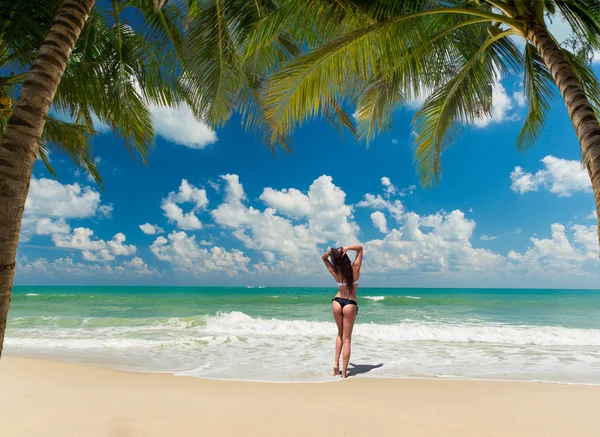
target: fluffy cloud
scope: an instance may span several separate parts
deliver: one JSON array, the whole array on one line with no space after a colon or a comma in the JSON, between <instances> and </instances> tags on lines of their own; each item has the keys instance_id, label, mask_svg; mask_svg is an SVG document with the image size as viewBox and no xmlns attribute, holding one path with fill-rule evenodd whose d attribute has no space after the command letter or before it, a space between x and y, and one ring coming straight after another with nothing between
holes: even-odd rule
<instances>
[{"instance_id":1,"label":"fluffy cloud","mask_svg":"<svg viewBox=\"0 0 600 437\"><path fill-rule=\"evenodd\" d=\"M190 202L195 204L194 210L200 210L205 208L208 204L208 200L206 192L204 189L200 189L190 184L186 179L182 179L178 192L171 192L167 199L172 202L178 204Z\"/></svg>"},{"instance_id":2,"label":"fluffy cloud","mask_svg":"<svg viewBox=\"0 0 600 437\"><path fill-rule=\"evenodd\" d=\"M496 236L490 236L483 234L480 238L480 240L486 241L490 241L498 239L498 237Z\"/></svg>"},{"instance_id":3,"label":"fluffy cloud","mask_svg":"<svg viewBox=\"0 0 600 437\"><path fill-rule=\"evenodd\" d=\"M20 241L25 242L29 241L33 235L69 234L71 229L64 219L60 218L55 220L45 217L40 218L23 216L21 223L21 228Z\"/></svg>"},{"instance_id":4,"label":"fluffy cloud","mask_svg":"<svg viewBox=\"0 0 600 437\"><path fill-rule=\"evenodd\" d=\"M115 256L112 255L108 249L101 249L95 252L88 250L82 250L82 256L85 260L90 261L111 261L115 260Z\"/></svg>"},{"instance_id":5,"label":"fluffy cloud","mask_svg":"<svg viewBox=\"0 0 600 437\"><path fill-rule=\"evenodd\" d=\"M397 191L397 187L394 186L391 182L390 178L386 177L382 177L381 179L381 183L384 188L385 191L388 196L394 195Z\"/></svg>"},{"instance_id":6,"label":"fluffy cloud","mask_svg":"<svg viewBox=\"0 0 600 437\"><path fill-rule=\"evenodd\" d=\"M318 252L317 245L332 242L336 244L348 244L357 241L358 226L352 220L352 207L345 204L345 193L332 183L332 178L324 175L314 181L306 194L296 189L277 190L267 187L259 198L269 206L263 211L245 205L246 195L237 175L225 175L221 178L226 182L224 202L211 212L217 224L233 230L233 235L245 244L246 248L269 252L283 257L287 260L296 262L307 256L317 257ZM296 225L290 219L303 219L304 223Z\"/></svg>"},{"instance_id":7,"label":"fluffy cloud","mask_svg":"<svg viewBox=\"0 0 600 437\"><path fill-rule=\"evenodd\" d=\"M161 207L169 221L176 223L177 227L184 230L197 230L203 227L201 222L196 215L194 211L199 211L206 208L208 201L206 191L189 184L187 180L183 179L179 188L178 192L170 192L167 198L163 199ZM179 205L185 203L194 203L193 211L185 213Z\"/></svg>"},{"instance_id":8,"label":"fluffy cloud","mask_svg":"<svg viewBox=\"0 0 600 437\"><path fill-rule=\"evenodd\" d=\"M106 242L102 240L90 240L94 233L90 228L79 227L74 229L72 234L56 234L52 236L54 242L56 247L81 250L86 250L90 251L104 249L106 246Z\"/></svg>"},{"instance_id":9,"label":"fluffy cloud","mask_svg":"<svg viewBox=\"0 0 600 437\"><path fill-rule=\"evenodd\" d=\"M301 218L309 215L311 210L310 201L309 197L298 190L293 188L289 189L284 189L279 191L266 187L260 197L262 201L271 206L279 212L293 218Z\"/></svg>"},{"instance_id":10,"label":"fluffy cloud","mask_svg":"<svg viewBox=\"0 0 600 437\"><path fill-rule=\"evenodd\" d=\"M74 228L72 234L53 234L52 239L56 247L60 248L69 249L81 250L83 258L89 261L111 261L115 259L115 256L126 256L134 254L137 249L134 245L125 245L126 237L123 233L118 233L114 235L113 239L107 242L103 240L93 238L94 232L90 229L82 227Z\"/></svg>"},{"instance_id":11,"label":"fluffy cloud","mask_svg":"<svg viewBox=\"0 0 600 437\"><path fill-rule=\"evenodd\" d=\"M66 220L89 218L95 216L109 216L113 205L101 205L99 192L87 186L83 187L77 183L71 184L63 184L51 179L32 177L29 192L21 225L20 241L25 242L29 241L33 235L67 234L72 229Z\"/></svg>"},{"instance_id":12,"label":"fluffy cloud","mask_svg":"<svg viewBox=\"0 0 600 437\"><path fill-rule=\"evenodd\" d=\"M484 128L493 123L499 123L503 121L509 121L517 119L519 115L514 111L516 108L524 108L526 101L523 91L514 92L512 97L508 95L507 91L499 80L493 85L492 96L492 101L491 114L483 116L474 120L475 127Z\"/></svg>"},{"instance_id":13,"label":"fluffy cloud","mask_svg":"<svg viewBox=\"0 0 600 437\"><path fill-rule=\"evenodd\" d=\"M217 139L216 133L207 125L204 122L197 120L192 111L186 104L178 108L170 108L151 106L150 109L152 114L153 124L156 134L174 143L195 149L202 149L211 144L215 143Z\"/></svg>"},{"instance_id":14,"label":"fluffy cloud","mask_svg":"<svg viewBox=\"0 0 600 437\"><path fill-rule=\"evenodd\" d=\"M71 257L58 258L54 260L49 260L45 258L39 258L30 261L27 257L21 256L17 261L17 273L27 277L35 275L37 276L70 278L75 277L97 277L106 280L106 278L135 278L141 276L154 276L159 275L158 271L147 266L140 257L136 257L129 261L125 261L120 265L75 262Z\"/></svg>"},{"instance_id":15,"label":"fluffy cloud","mask_svg":"<svg viewBox=\"0 0 600 437\"><path fill-rule=\"evenodd\" d=\"M118 233L114 235L112 240L107 243L111 253L118 256L128 256L134 254L136 251L136 247L133 245L128 245L122 244L126 241L126 236L122 233Z\"/></svg>"},{"instance_id":16,"label":"fluffy cloud","mask_svg":"<svg viewBox=\"0 0 600 437\"><path fill-rule=\"evenodd\" d=\"M159 260L170 262L174 269L183 271L198 275L209 272L222 272L231 276L247 270L250 259L244 255L244 253L236 249L229 251L221 247L214 246L210 249L201 248L194 236L188 236L184 231L169 233L168 238L158 237L149 248Z\"/></svg>"},{"instance_id":17,"label":"fluffy cloud","mask_svg":"<svg viewBox=\"0 0 600 437\"><path fill-rule=\"evenodd\" d=\"M457 271L479 271L487 269L493 269L501 263L502 257L486 249L473 248L470 242L476 222L466 219L462 211L456 210L448 214L439 213L432 216L420 217L417 213L410 212L405 215L403 225L393 230L381 240L373 240L365 243L365 256L368 260L370 270L374 272L385 272L406 271L439 273Z\"/></svg>"},{"instance_id":18,"label":"fluffy cloud","mask_svg":"<svg viewBox=\"0 0 600 437\"><path fill-rule=\"evenodd\" d=\"M149 223L145 223L145 224L139 226L143 233L147 235L152 235L157 234L164 233L164 229L156 225L153 225Z\"/></svg>"},{"instance_id":19,"label":"fluffy cloud","mask_svg":"<svg viewBox=\"0 0 600 437\"><path fill-rule=\"evenodd\" d=\"M149 268L149 266L144 262L142 258L138 257L134 257L129 261L125 261L122 265L126 271L139 275L150 276L158 274L157 270Z\"/></svg>"},{"instance_id":20,"label":"fluffy cloud","mask_svg":"<svg viewBox=\"0 0 600 437\"><path fill-rule=\"evenodd\" d=\"M564 225L556 223L551 225L551 238L547 239L533 237L529 240L533 243L525 252L521 253L510 251L507 256L511 269L517 271L524 271L528 275L542 274L554 277L566 274L575 276L593 274L597 277L598 240L595 226L573 225L567 229Z\"/></svg>"},{"instance_id":21,"label":"fluffy cloud","mask_svg":"<svg viewBox=\"0 0 600 437\"><path fill-rule=\"evenodd\" d=\"M591 191L591 182L586 170L582 168L580 161L562 159L549 155L541 160L546 168L538 171L534 174L525 172L522 168L517 166L511 174L511 189L519 194L523 194L530 191L537 191L542 187L560 196L571 196L573 192L580 191L588 192Z\"/></svg>"},{"instance_id":22,"label":"fluffy cloud","mask_svg":"<svg viewBox=\"0 0 600 437\"><path fill-rule=\"evenodd\" d=\"M405 212L404 207L400 200L396 200L392 202L388 200L382 198L381 195L375 195L368 193L366 193L363 200L359 202L356 206L361 207L366 207L374 209L383 210L388 210L393 217L398 221L402 220Z\"/></svg>"},{"instance_id":23,"label":"fluffy cloud","mask_svg":"<svg viewBox=\"0 0 600 437\"><path fill-rule=\"evenodd\" d=\"M32 176L28 197L26 201L24 217L54 217L66 219L73 218L85 218L93 216L97 213L100 202L100 193L89 187L82 187L77 183L64 185L57 181L44 178L38 179Z\"/></svg>"},{"instance_id":24,"label":"fluffy cloud","mask_svg":"<svg viewBox=\"0 0 600 437\"><path fill-rule=\"evenodd\" d=\"M378 211L371 213L370 217L375 228L379 230L379 231L383 233L387 233L388 232L387 225L387 221L385 216L382 212Z\"/></svg>"}]
</instances>

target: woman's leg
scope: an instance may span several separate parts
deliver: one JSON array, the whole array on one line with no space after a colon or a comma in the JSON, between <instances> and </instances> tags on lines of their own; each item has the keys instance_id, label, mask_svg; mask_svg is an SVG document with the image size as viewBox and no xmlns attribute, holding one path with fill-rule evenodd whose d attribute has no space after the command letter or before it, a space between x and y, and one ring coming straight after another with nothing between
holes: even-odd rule
<instances>
[{"instance_id":1,"label":"woman's leg","mask_svg":"<svg viewBox=\"0 0 600 437\"><path fill-rule=\"evenodd\" d=\"M357 311L357 306L355 305L349 304L344 306L342 313L343 317L342 335L343 345L343 365L342 378L347 378L347 370L350 358L351 352L351 341L352 333Z\"/></svg>"},{"instance_id":2,"label":"woman's leg","mask_svg":"<svg viewBox=\"0 0 600 437\"><path fill-rule=\"evenodd\" d=\"M333 314L337 327L338 331L336 339L335 353L334 362L334 376L339 376L339 361L342 349L343 318L341 305L337 301L332 301L332 310Z\"/></svg>"}]
</instances>

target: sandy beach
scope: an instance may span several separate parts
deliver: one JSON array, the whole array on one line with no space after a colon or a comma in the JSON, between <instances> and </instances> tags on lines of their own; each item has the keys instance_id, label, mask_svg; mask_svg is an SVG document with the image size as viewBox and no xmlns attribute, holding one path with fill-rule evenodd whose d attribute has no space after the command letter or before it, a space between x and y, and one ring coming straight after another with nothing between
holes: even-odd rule
<instances>
[{"instance_id":1,"label":"sandy beach","mask_svg":"<svg viewBox=\"0 0 600 437\"><path fill-rule=\"evenodd\" d=\"M206 380L162 374L137 373L83 365L9 356L3 356L0 366L0 404L2 408L2 435L13 437L40 436L99 436L122 437L155 436L307 436L455 436L593 436L600 426L600 386L505 382L406 380L389 380L359 377L333 383L265 383Z\"/></svg>"}]
</instances>

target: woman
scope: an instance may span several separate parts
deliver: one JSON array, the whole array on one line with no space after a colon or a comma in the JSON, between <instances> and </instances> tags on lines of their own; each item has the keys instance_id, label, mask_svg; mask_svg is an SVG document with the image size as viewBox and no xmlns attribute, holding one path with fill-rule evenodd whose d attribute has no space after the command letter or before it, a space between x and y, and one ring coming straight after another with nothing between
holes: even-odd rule
<instances>
[{"instance_id":1,"label":"woman","mask_svg":"<svg viewBox=\"0 0 600 437\"><path fill-rule=\"evenodd\" d=\"M336 343L334 363L334 376L339 375L339 360L343 348L343 365L342 378L346 378L351 349L351 337L354 324L358 309L356 298L356 294L362 261L363 246L359 245L352 246L342 247L336 249L332 248L326 253L322 255L322 259L333 277L334 277L338 285L338 291L335 297L332 301L332 312L338 328L338 334L336 338ZM349 250L358 252L353 264L347 254Z\"/></svg>"}]
</instances>

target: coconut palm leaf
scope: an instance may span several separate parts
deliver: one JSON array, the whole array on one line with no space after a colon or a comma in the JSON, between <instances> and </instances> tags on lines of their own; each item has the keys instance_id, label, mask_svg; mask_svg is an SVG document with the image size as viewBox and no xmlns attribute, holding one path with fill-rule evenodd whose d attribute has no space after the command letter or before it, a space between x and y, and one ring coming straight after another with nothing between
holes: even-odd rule
<instances>
[{"instance_id":1,"label":"coconut palm leaf","mask_svg":"<svg viewBox=\"0 0 600 437\"><path fill-rule=\"evenodd\" d=\"M569 24L575 33L583 37L584 39L593 49L600 50L600 3L596 0L555 0L554 3L565 19Z\"/></svg>"},{"instance_id":2,"label":"coconut palm leaf","mask_svg":"<svg viewBox=\"0 0 600 437\"><path fill-rule=\"evenodd\" d=\"M416 160L421 181L426 186L438 181L441 174L441 155L445 149L454 143L467 126L480 118L491 116L492 95L493 87L502 71L509 71L517 53L507 37L514 33L509 30L487 39L478 49L464 57L466 62L456 77L435 91L425 102L415 116L416 144Z\"/></svg>"},{"instance_id":3,"label":"coconut palm leaf","mask_svg":"<svg viewBox=\"0 0 600 437\"><path fill-rule=\"evenodd\" d=\"M40 158L43 162L50 173L55 177L57 176L50 163L48 155L50 151L66 153L73 163L90 175L94 178L101 188L103 187L102 179L98 171L92 149L91 137L95 132L89 130L86 126L62 121L48 115L40 148Z\"/></svg>"},{"instance_id":4,"label":"coconut palm leaf","mask_svg":"<svg viewBox=\"0 0 600 437\"><path fill-rule=\"evenodd\" d=\"M556 88L552 80L552 76L538 52L532 44L527 43L525 48L523 84L524 92L527 97L529 105L529 110L522 129L516 141L517 147L522 150L532 146L543 130L547 114L550 108L550 103L554 98Z\"/></svg>"}]
</instances>

